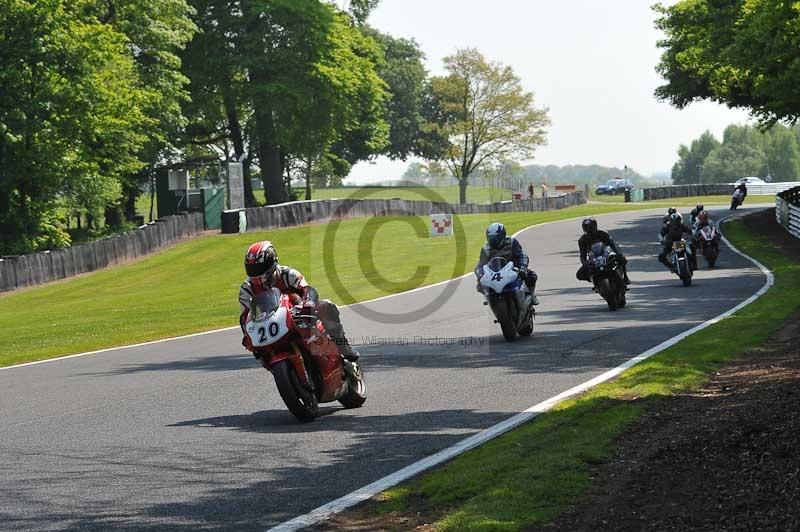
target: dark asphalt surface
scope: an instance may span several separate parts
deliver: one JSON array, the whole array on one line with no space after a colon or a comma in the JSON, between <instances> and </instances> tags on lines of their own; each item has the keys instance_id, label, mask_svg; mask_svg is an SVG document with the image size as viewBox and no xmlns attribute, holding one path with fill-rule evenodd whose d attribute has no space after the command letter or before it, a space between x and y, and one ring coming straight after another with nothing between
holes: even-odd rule
<instances>
[{"instance_id":1,"label":"dark asphalt surface","mask_svg":"<svg viewBox=\"0 0 800 532\"><path fill-rule=\"evenodd\" d=\"M655 260L660 214L651 211L600 216L600 228L609 228L630 259L629 272L634 282L627 307L613 314L587 284L576 281L578 221L566 221L527 230L520 238L540 276L538 293L541 301L534 336L507 344L469 278L454 281L457 289L441 309L412 323L387 325L363 317L371 310L405 312L417 309L446 288L446 284L362 305L367 312L343 309L343 320L353 340L360 343L370 396L363 408L346 412L337 406L324 407L325 416L310 425L296 422L282 404L270 375L241 350L236 330L0 371L0 530L110 530L130 531L263 530L341 496L592 377L657 344L736 305L762 287L765 277L747 261L724 248L716 270L698 270L693 287L685 288Z\"/></svg>"}]
</instances>

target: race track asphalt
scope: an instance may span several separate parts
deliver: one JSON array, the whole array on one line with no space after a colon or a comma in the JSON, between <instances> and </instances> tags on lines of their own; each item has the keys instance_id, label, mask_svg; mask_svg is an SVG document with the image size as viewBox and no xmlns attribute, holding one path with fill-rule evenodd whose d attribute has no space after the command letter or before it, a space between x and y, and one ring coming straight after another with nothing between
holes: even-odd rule
<instances>
[{"instance_id":1,"label":"race track asphalt","mask_svg":"<svg viewBox=\"0 0 800 532\"><path fill-rule=\"evenodd\" d=\"M469 277L450 282L456 288L437 311L408 323L388 324L369 319L370 312L397 313L414 311L449 287L445 284L342 310L343 322L362 353L370 395L363 408L346 411L336 405L323 406L324 416L309 425L297 422L283 406L270 375L242 350L238 331L227 331L0 371L0 530L105 530L132 531L263 530L363 486L596 375L661 342L727 310L756 292L764 283L764 275L748 261L724 248L716 269L698 271L693 286L685 288L655 260L660 212L644 211L600 216L600 228L610 229L630 260L629 270L633 283L627 308L612 313L587 284L576 281L578 221L565 221L525 230L520 237L539 276L540 305L533 337L506 344Z\"/></svg>"}]
</instances>

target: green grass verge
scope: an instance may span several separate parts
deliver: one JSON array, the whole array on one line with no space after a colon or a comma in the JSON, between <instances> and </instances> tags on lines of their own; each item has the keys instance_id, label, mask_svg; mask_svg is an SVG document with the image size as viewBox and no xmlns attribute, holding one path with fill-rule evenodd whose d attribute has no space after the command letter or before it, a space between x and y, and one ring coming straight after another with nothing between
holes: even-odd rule
<instances>
[{"instance_id":1,"label":"green grass verge","mask_svg":"<svg viewBox=\"0 0 800 532\"><path fill-rule=\"evenodd\" d=\"M420 498L437 511L443 508L436 525L439 530L478 531L519 530L531 524L550 520L577 500L588 487L590 466L610 457L615 447L615 441L652 401L667 395L696 388L706 382L711 371L747 350L757 349L800 305L800 266L761 241L739 221L725 225L725 233L739 249L765 263L775 274L775 285L768 293L748 307L623 373L618 379L597 386L582 396L564 402L535 420L459 457L443 467L383 494L377 504L377 511L404 511L412 495L418 511Z\"/></svg>"},{"instance_id":2,"label":"green grass verge","mask_svg":"<svg viewBox=\"0 0 800 532\"><path fill-rule=\"evenodd\" d=\"M322 294L338 303L361 301L444 280L471 271L484 238L485 226L492 221L502 221L513 232L530 225L569 218L648 207L625 205L586 205L563 210L532 213L511 213L461 216L467 253L466 261L460 265L455 264L455 239L427 237L427 219L413 217L361 219L238 235L203 236L182 243L137 262L49 284L0 295L0 366L48 358L235 325L238 317L238 288L243 278L242 258L248 244L259 239L272 239L279 251L281 262L298 268ZM344 285L352 296L345 300L333 290L328 275L333 261ZM332 257L323 257L323 243L328 228L337 230ZM371 248L373 262L365 261Z\"/></svg>"}]
</instances>

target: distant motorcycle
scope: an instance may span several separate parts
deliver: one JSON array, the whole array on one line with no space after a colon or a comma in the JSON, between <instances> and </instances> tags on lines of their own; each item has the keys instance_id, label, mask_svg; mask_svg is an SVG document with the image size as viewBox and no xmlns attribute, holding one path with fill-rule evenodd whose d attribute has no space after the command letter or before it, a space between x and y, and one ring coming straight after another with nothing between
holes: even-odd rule
<instances>
[{"instance_id":1,"label":"distant motorcycle","mask_svg":"<svg viewBox=\"0 0 800 532\"><path fill-rule=\"evenodd\" d=\"M698 247L710 268L714 267L719 254L719 242L721 237L715 226L711 225L706 225L699 230L697 238Z\"/></svg>"},{"instance_id":2,"label":"distant motorcycle","mask_svg":"<svg viewBox=\"0 0 800 532\"><path fill-rule=\"evenodd\" d=\"M593 244L587 255L588 260L587 269L595 290L605 299L610 310L614 311L626 305L626 286L617 255L610 246L598 242Z\"/></svg>"},{"instance_id":3,"label":"distant motorcycle","mask_svg":"<svg viewBox=\"0 0 800 532\"><path fill-rule=\"evenodd\" d=\"M359 408L366 400L366 385L363 372L358 363L345 360L340 354L335 342L328 337L321 322L314 313L293 307L289 296L274 288L257 295L251 299L250 311L245 324L245 330L252 344L252 351L261 364L273 374L280 396L291 412L302 421L311 421L318 416L319 403L338 401L346 408Z\"/></svg>"},{"instance_id":4,"label":"distant motorcycle","mask_svg":"<svg viewBox=\"0 0 800 532\"><path fill-rule=\"evenodd\" d=\"M691 285L693 273L691 268L689 255L691 252L686 240L682 239L678 241L673 242L672 251L670 256L670 260L677 274L680 278L682 280L683 286L687 287Z\"/></svg>"},{"instance_id":5,"label":"distant motorcycle","mask_svg":"<svg viewBox=\"0 0 800 532\"><path fill-rule=\"evenodd\" d=\"M512 262L500 257L494 257L483 268L476 271L481 289L485 299L484 304L490 307L495 317L495 323L499 323L504 337L509 342L515 340L517 335L528 336L533 333L535 312L532 302L532 295L519 272Z\"/></svg>"},{"instance_id":6,"label":"distant motorcycle","mask_svg":"<svg viewBox=\"0 0 800 532\"><path fill-rule=\"evenodd\" d=\"M730 210L736 210L737 207L741 206L744 200L745 195L743 191L738 189L733 192Z\"/></svg>"}]
</instances>

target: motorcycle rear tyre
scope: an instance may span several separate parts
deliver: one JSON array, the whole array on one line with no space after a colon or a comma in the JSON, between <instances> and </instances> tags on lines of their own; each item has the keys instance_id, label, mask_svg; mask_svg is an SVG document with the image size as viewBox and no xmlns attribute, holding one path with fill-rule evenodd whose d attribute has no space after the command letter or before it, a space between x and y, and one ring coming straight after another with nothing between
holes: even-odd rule
<instances>
[{"instance_id":1,"label":"motorcycle rear tyre","mask_svg":"<svg viewBox=\"0 0 800 532\"><path fill-rule=\"evenodd\" d=\"M519 336L529 336L533 333L534 327L534 315L533 311L531 311L526 322L518 332Z\"/></svg>"},{"instance_id":2,"label":"motorcycle rear tyre","mask_svg":"<svg viewBox=\"0 0 800 532\"><path fill-rule=\"evenodd\" d=\"M280 362L271 368L279 393L284 402L292 414L301 421L306 422L312 421L318 416L319 410L318 401L316 395L311 391L307 390L303 387L297 374L289 359Z\"/></svg>"},{"instance_id":3,"label":"motorcycle rear tyre","mask_svg":"<svg viewBox=\"0 0 800 532\"><path fill-rule=\"evenodd\" d=\"M339 402L346 408L348 409L361 407L367 399L367 389L363 371L357 363L352 363L358 368L357 375L348 374L347 378L348 384L348 390L343 396L339 398Z\"/></svg>"}]
</instances>

